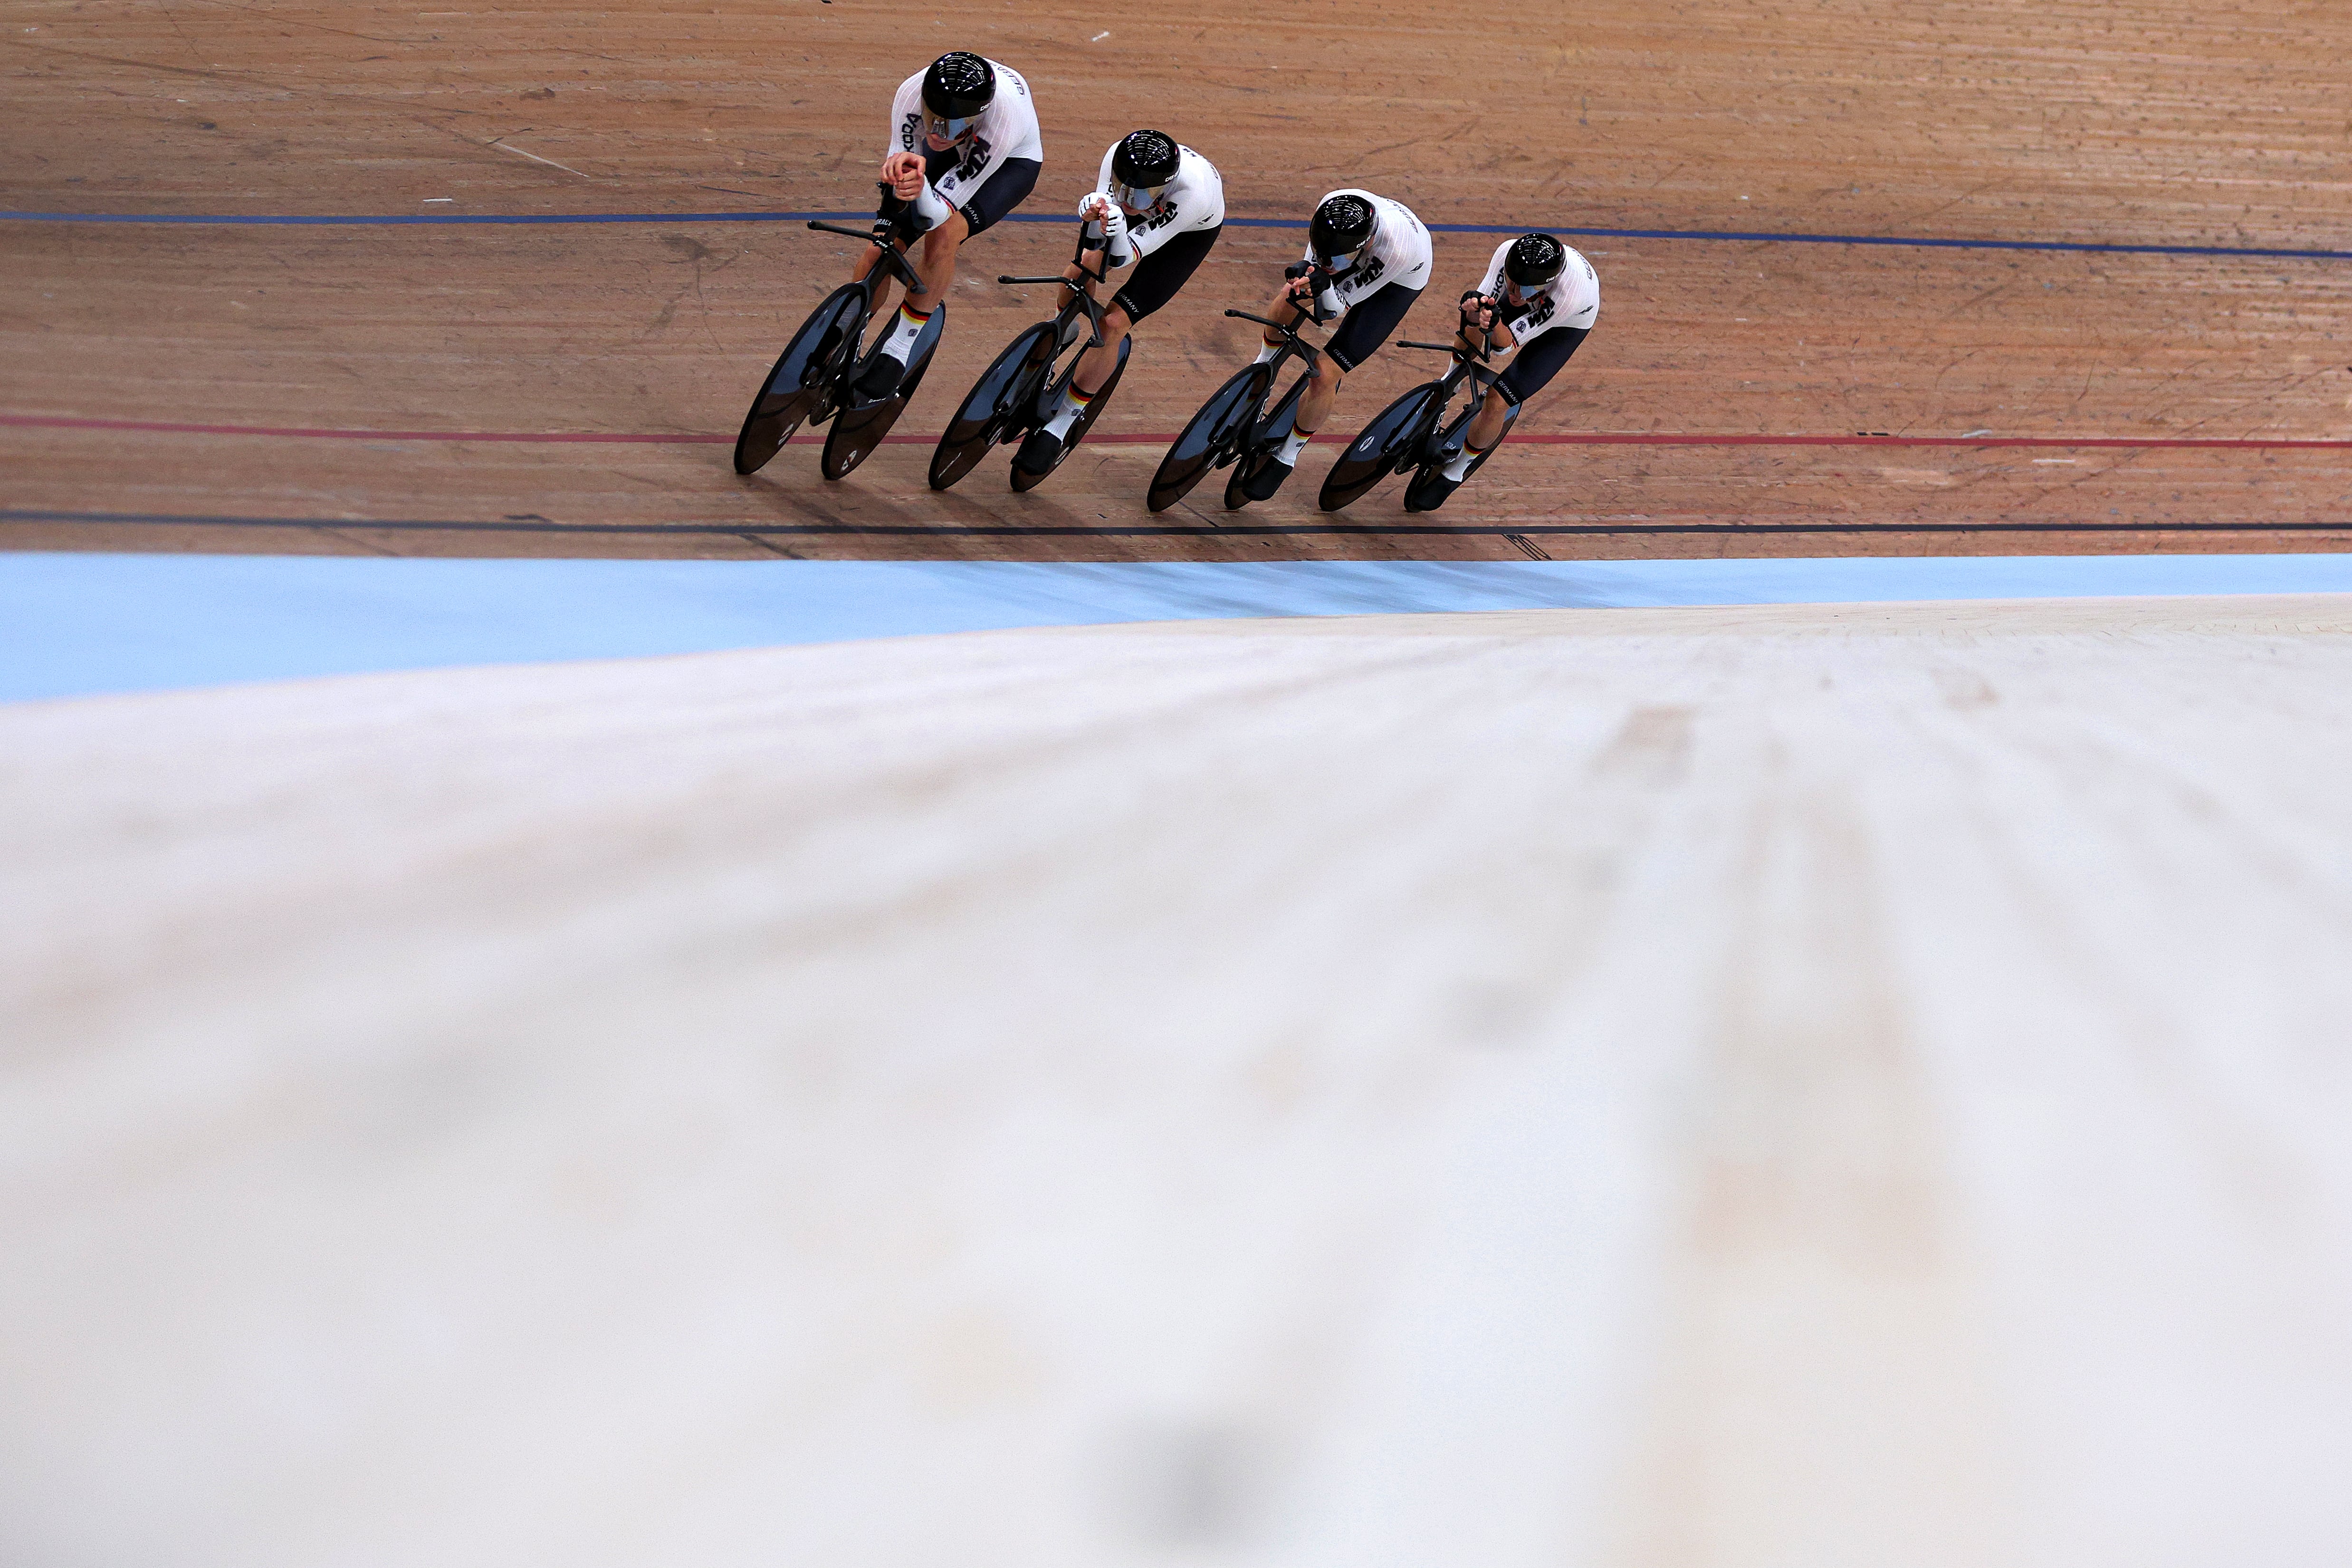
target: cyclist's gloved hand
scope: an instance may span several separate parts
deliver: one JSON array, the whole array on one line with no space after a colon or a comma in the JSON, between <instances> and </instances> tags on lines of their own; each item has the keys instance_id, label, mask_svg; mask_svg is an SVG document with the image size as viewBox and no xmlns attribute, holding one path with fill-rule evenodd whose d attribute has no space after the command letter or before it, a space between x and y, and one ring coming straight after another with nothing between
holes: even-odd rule
<instances>
[{"instance_id":1,"label":"cyclist's gloved hand","mask_svg":"<svg viewBox=\"0 0 2352 1568\"><path fill-rule=\"evenodd\" d=\"M1103 223L1108 265L1114 268L1127 266L1135 258L1129 237L1126 214L1113 203Z\"/></svg>"}]
</instances>

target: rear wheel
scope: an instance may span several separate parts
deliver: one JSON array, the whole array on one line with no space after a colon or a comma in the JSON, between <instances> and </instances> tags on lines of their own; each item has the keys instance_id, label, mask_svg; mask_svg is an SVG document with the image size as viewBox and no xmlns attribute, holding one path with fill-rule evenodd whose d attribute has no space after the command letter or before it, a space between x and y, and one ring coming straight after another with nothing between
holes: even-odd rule
<instances>
[{"instance_id":1,"label":"rear wheel","mask_svg":"<svg viewBox=\"0 0 2352 1568\"><path fill-rule=\"evenodd\" d=\"M1461 481L1443 482L1446 442L1454 438L1459 431L1448 431L1446 438L1435 444L1440 447L1437 458L1422 464L1408 485L1404 504L1408 511L1433 510L1478 470L1498 451L1517 419L1519 410L1514 406L1506 416L1505 423L1492 445L1478 453L1465 468ZM1459 425L1466 426L1467 416Z\"/></svg>"},{"instance_id":2,"label":"rear wheel","mask_svg":"<svg viewBox=\"0 0 2352 1568\"><path fill-rule=\"evenodd\" d=\"M1025 373L1051 361L1055 332L1050 323L1036 323L1017 335L976 382L941 437L931 460L929 483L933 489L947 489L968 473L1000 438L1020 399L1020 394L1035 377Z\"/></svg>"},{"instance_id":3,"label":"rear wheel","mask_svg":"<svg viewBox=\"0 0 2352 1568\"><path fill-rule=\"evenodd\" d=\"M1122 376L1131 348L1132 339L1122 339L1114 370L1102 387L1093 395L1084 413L1074 421L1055 464L1055 469L1065 462L1100 416ZM1017 492L1032 489L1054 470L1049 469L1046 474L1032 474L1016 462L1012 467L1012 489Z\"/></svg>"},{"instance_id":4,"label":"rear wheel","mask_svg":"<svg viewBox=\"0 0 2352 1568\"><path fill-rule=\"evenodd\" d=\"M1433 422L1442 384L1433 382L1409 390L1376 416L1338 458L1323 483L1318 504L1324 510L1340 510L1381 483L1412 450Z\"/></svg>"},{"instance_id":5,"label":"rear wheel","mask_svg":"<svg viewBox=\"0 0 2352 1568\"><path fill-rule=\"evenodd\" d=\"M856 352L870 299L863 284L847 284L835 290L809 317L775 363L743 422L734 453L734 470L744 476L757 471L774 457L793 433L816 408Z\"/></svg>"},{"instance_id":6,"label":"rear wheel","mask_svg":"<svg viewBox=\"0 0 2352 1568\"><path fill-rule=\"evenodd\" d=\"M1465 470L1465 479L1475 475L1484 465L1496 455L1514 426L1519 412L1518 408L1513 407L1507 412L1503 427L1497 434L1494 443L1476 456Z\"/></svg>"},{"instance_id":7,"label":"rear wheel","mask_svg":"<svg viewBox=\"0 0 2352 1568\"><path fill-rule=\"evenodd\" d=\"M1188 423L1161 461L1150 485L1147 504L1152 512L1163 511L1189 492L1213 466L1232 458L1235 446L1261 405L1272 375L1264 364L1253 364L1237 373L1218 389Z\"/></svg>"},{"instance_id":8,"label":"rear wheel","mask_svg":"<svg viewBox=\"0 0 2352 1568\"><path fill-rule=\"evenodd\" d=\"M934 338L929 348L908 368L892 396L863 408L844 408L836 416L827 438L820 467L824 477L834 481L845 477L877 449L915 394L936 352L939 338Z\"/></svg>"},{"instance_id":9,"label":"rear wheel","mask_svg":"<svg viewBox=\"0 0 2352 1568\"><path fill-rule=\"evenodd\" d=\"M1273 461L1273 450L1288 438L1295 429L1298 405L1310 377L1302 373L1267 415L1254 427L1228 481L1223 502L1227 510L1236 510L1251 503L1244 487Z\"/></svg>"}]
</instances>

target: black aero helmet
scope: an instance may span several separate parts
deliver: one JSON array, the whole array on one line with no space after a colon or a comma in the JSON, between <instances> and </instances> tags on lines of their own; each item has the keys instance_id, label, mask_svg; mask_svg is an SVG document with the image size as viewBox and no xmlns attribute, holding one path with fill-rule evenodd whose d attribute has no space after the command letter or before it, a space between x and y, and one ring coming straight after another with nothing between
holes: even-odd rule
<instances>
[{"instance_id":1,"label":"black aero helmet","mask_svg":"<svg viewBox=\"0 0 2352 1568\"><path fill-rule=\"evenodd\" d=\"M1538 232L1524 235L1512 243L1505 260L1505 276L1524 292L1542 288L1559 278L1564 267L1566 249L1553 236Z\"/></svg>"},{"instance_id":2,"label":"black aero helmet","mask_svg":"<svg viewBox=\"0 0 2352 1568\"><path fill-rule=\"evenodd\" d=\"M966 121L980 114L992 100L995 89L994 71L987 60L970 51L953 51L938 58L924 75L922 92L924 105L935 117L953 121Z\"/></svg>"},{"instance_id":3,"label":"black aero helmet","mask_svg":"<svg viewBox=\"0 0 2352 1568\"><path fill-rule=\"evenodd\" d=\"M1342 193L1327 197L1318 207L1309 225L1310 247L1317 258L1325 260L1356 252L1370 240L1374 227L1374 211L1370 202L1361 195Z\"/></svg>"},{"instance_id":4,"label":"black aero helmet","mask_svg":"<svg viewBox=\"0 0 2352 1568\"><path fill-rule=\"evenodd\" d=\"M1173 181L1180 164L1180 149L1172 138L1158 130L1137 130L1122 139L1114 152L1111 165L1113 179L1122 185L1136 189L1157 189Z\"/></svg>"}]
</instances>

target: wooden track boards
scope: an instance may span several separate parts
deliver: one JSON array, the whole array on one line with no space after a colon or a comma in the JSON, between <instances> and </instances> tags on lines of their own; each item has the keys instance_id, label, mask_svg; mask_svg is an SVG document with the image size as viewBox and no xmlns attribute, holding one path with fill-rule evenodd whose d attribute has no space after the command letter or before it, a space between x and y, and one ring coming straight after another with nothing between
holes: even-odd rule
<instances>
[{"instance_id":1,"label":"wooden track boards","mask_svg":"<svg viewBox=\"0 0 2352 1568\"><path fill-rule=\"evenodd\" d=\"M429 672L4 707L0 1055L0 1531L14 1563L284 1568L447 1564L1082 1568L1399 1563L1504 1568L2133 1568L2343 1561L2352 1436L2352 1091L2343 1021L2352 1007L2352 597L1577 611L1009 632L670 658Z\"/></svg>"},{"instance_id":2,"label":"wooden track boards","mask_svg":"<svg viewBox=\"0 0 2352 1568\"><path fill-rule=\"evenodd\" d=\"M416 11L362 5L16 6L5 59L5 206L36 211L446 214L860 208L889 88L942 47L971 44L1021 66L1043 103L1049 163L1028 212L1066 212L1117 133L1160 122L1219 163L1236 217L1297 219L1331 185L1366 183L1444 222L2284 247L2340 247L2352 229L2342 20L2287 3L2197 16L2169 5L1581 6L1454 24L1349 0L1274 24L1242 5L1178 5L1152 24L1078 6L894 8L812 0L679 11L637 1L600 10ZM724 441L780 342L846 265L845 244L780 223L483 227L164 227L5 222L5 413L267 427L719 437L718 443L522 444L9 427L0 542L14 547L1201 559L2302 546L2352 542L2344 451L1517 446L1433 519L1409 520L1392 486L1334 520L1313 510L1311 482L1234 521L1214 506L1150 520L1139 495L1164 436L1248 349L1218 310L1262 300L1297 232L1234 226L1186 293L1139 332L1135 368L1096 441L1041 491L1011 497L998 457L945 497L923 488L924 446L895 445L837 487L797 447L749 481L729 473ZM1579 241L1603 275L1601 328L1521 426L1535 435L1587 431L2330 438L2352 434L2352 330L2342 261L1596 237ZM1065 228L1013 223L975 242L957 289L957 324L905 430L935 434L961 388L1043 300L988 279L1059 260ZM1407 329L1429 336L1500 236L1440 234L1437 279ZM1427 368L1393 350L1354 376L1333 423L1347 432Z\"/></svg>"}]
</instances>

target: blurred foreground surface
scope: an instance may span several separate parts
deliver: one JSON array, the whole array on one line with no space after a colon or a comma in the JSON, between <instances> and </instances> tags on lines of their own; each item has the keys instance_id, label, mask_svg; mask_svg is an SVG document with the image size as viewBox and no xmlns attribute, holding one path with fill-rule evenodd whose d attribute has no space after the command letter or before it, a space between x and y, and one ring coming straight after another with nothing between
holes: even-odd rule
<instances>
[{"instance_id":1,"label":"blurred foreground surface","mask_svg":"<svg viewBox=\"0 0 2352 1568\"><path fill-rule=\"evenodd\" d=\"M13 1564L1262 1563L2306 1563L2352 1552L2352 604L2318 598L1583 612L1001 633L596 665L419 673L0 710L0 1559Z\"/></svg>"}]
</instances>

